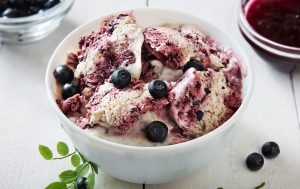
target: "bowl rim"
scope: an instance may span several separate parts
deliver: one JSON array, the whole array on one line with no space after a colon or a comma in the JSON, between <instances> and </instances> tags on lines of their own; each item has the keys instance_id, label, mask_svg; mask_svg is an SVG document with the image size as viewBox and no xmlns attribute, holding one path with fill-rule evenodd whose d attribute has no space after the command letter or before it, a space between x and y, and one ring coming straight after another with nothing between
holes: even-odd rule
<instances>
[{"instance_id":1,"label":"bowl rim","mask_svg":"<svg viewBox=\"0 0 300 189\"><path fill-rule=\"evenodd\" d=\"M77 132L97 143L97 145L104 145L112 147L116 149L124 150L128 151L145 152L162 152L177 150L181 149L182 150L191 147L196 144L204 143L209 140L218 136L231 127L240 114L244 111L249 102L252 95L254 78L253 74L253 69L249 59L247 55L241 46L231 37L225 32L221 29L214 25L197 16L183 12L168 9L154 8L136 8L138 9L133 9L114 12L91 20L86 22L78 27L65 37L56 48L51 56L47 67L46 74L46 86L47 94L53 107L61 120L68 124L66 126L71 128L75 132ZM241 55L244 67L247 72L247 90L244 97L241 105L235 113L225 122L217 128L210 132L200 137L193 139L189 141L177 144L165 146L154 146L148 147L127 145L114 142L98 137L87 132L77 126L70 120L64 115L57 105L52 93L51 86L51 79L52 75L51 66L53 63L57 53L60 48L65 42L70 37L79 30L85 27L91 23L105 18L110 16L126 12L133 12L136 11L160 11L164 12L167 11L173 14L179 14L185 17L192 17L206 24L211 26L216 29L221 33L238 48L240 49L239 55Z\"/></svg>"},{"instance_id":2,"label":"bowl rim","mask_svg":"<svg viewBox=\"0 0 300 189\"><path fill-rule=\"evenodd\" d=\"M20 24L33 22L37 21L46 20L51 18L58 14L60 14L71 8L74 3L74 0L63 0L58 4L51 8L44 11L43 12L28 16L23 17L11 18L4 18L0 17L0 25L5 25Z\"/></svg>"},{"instance_id":3,"label":"bowl rim","mask_svg":"<svg viewBox=\"0 0 300 189\"><path fill-rule=\"evenodd\" d=\"M296 53L294 54L300 53L300 47L298 47L290 46L278 43L267 38L256 32L253 28L249 23L246 18L246 10L251 2L256 0L240 0L239 9L239 23L242 27L241 26L242 30L247 30L247 32L260 42L263 43L269 47L280 51L291 53Z\"/></svg>"}]
</instances>

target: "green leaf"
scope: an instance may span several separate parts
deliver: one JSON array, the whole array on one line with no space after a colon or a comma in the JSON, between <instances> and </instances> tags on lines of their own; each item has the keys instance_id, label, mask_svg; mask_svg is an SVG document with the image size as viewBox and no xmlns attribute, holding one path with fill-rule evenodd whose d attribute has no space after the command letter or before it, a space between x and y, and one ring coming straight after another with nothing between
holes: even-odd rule
<instances>
[{"instance_id":1,"label":"green leaf","mask_svg":"<svg viewBox=\"0 0 300 189\"><path fill-rule=\"evenodd\" d=\"M80 160L81 162L80 157L80 156L76 154L75 154L71 156L71 162L74 167L78 167L80 164Z\"/></svg>"},{"instance_id":2,"label":"green leaf","mask_svg":"<svg viewBox=\"0 0 300 189\"><path fill-rule=\"evenodd\" d=\"M94 189L95 178L95 174L94 173L90 173L87 178L86 183L87 189Z\"/></svg>"},{"instance_id":3,"label":"green leaf","mask_svg":"<svg viewBox=\"0 0 300 189\"><path fill-rule=\"evenodd\" d=\"M64 183L68 184L72 183L76 181L76 177L72 178L71 178L64 181Z\"/></svg>"},{"instance_id":4,"label":"green leaf","mask_svg":"<svg viewBox=\"0 0 300 189\"><path fill-rule=\"evenodd\" d=\"M75 171L71 170L66 170L68 171L62 171L64 172L60 173L59 177L60 181L64 182L68 184L74 182L75 179L76 181L76 178Z\"/></svg>"},{"instance_id":5,"label":"green leaf","mask_svg":"<svg viewBox=\"0 0 300 189\"><path fill-rule=\"evenodd\" d=\"M76 168L75 173L76 177L78 178L84 176L89 170L89 164L88 163L84 163L80 165Z\"/></svg>"},{"instance_id":6,"label":"green leaf","mask_svg":"<svg viewBox=\"0 0 300 189\"><path fill-rule=\"evenodd\" d=\"M265 182L262 183L258 186L255 187L255 189L259 189L264 187L265 186Z\"/></svg>"},{"instance_id":7,"label":"green leaf","mask_svg":"<svg viewBox=\"0 0 300 189\"><path fill-rule=\"evenodd\" d=\"M61 182L54 182L50 184L44 189L67 189L67 185L65 183Z\"/></svg>"},{"instance_id":8,"label":"green leaf","mask_svg":"<svg viewBox=\"0 0 300 189\"><path fill-rule=\"evenodd\" d=\"M53 154L52 152L47 146L39 145L39 151L42 157L46 160L51 160L53 158Z\"/></svg>"},{"instance_id":9,"label":"green leaf","mask_svg":"<svg viewBox=\"0 0 300 189\"><path fill-rule=\"evenodd\" d=\"M79 152L78 151L79 156L80 156L83 163L87 162L87 161L83 155Z\"/></svg>"},{"instance_id":10,"label":"green leaf","mask_svg":"<svg viewBox=\"0 0 300 189\"><path fill-rule=\"evenodd\" d=\"M98 174L98 166L94 163L90 161L89 162L89 163L93 171L97 174Z\"/></svg>"},{"instance_id":11,"label":"green leaf","mask_svg":"<svg viewBox=\"0 0 300 189\"><path fill-rule=\"evenodd\" d=\"M62 156L64 156L68 154L69 153L69 149L66 143L62 142L58 142L57 145L57 152Z\"/></svg>"}]
</instances>

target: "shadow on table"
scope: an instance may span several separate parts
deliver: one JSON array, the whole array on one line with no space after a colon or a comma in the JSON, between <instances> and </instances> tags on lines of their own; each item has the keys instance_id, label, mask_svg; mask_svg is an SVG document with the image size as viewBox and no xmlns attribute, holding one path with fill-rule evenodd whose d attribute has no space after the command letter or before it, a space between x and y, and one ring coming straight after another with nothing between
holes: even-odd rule
<instances>
[{"instance_id":1,"label":"shadow on table","mask_svg":"<svg viewBox=\"0 0 300 189\"><path fill-rule=\"evenodd\" d=\"M266 62L268 63L276 69L283 72L288 73L292 72L297 64L300 64L300 59L299 61L283 60L277 58L259 50L255 49L254 49L257 54Z\"/></svg>"},{"instance_id":2,"label":"shadow on table","mask_svg":"<svg viewBox=\"0 0 300 189\"><path fill-rule=\"evenodd\" d=\"M119 188L126 189L140 189L142 188L142 184L136 184L123 181L120 180L110 176L100 171L98 175L96 175L95 182L95 187L96 189L100 188L111 189Z\"/></svg>"}]
</instances>

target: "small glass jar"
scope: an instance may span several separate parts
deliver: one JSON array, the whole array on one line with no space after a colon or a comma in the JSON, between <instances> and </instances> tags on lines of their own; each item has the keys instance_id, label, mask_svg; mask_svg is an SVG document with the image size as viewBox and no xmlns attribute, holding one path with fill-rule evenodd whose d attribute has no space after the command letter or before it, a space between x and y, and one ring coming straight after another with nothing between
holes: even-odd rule
<instances>
[{"instance_id":1,"label":"small glass jar","mask_svg":"<svg viewBox=\"0 0 300 189\"><path fill-rule=\"evenodd\" d=\"M255 1L260 1L258 0L241 0L239 15L239 27L243 35L248 42L257 49L262 51L267 54L280 59L283 60L293 61L299 62L300 60L300 48L284 45L273 41L261 35L255 31L246 18L246 14L248 10L250 4L254 2Z\"/></svg>"},{"instance_id":2,"label":"small glass jar","mask_svg":"<svg viewBox=\"0 0 300 189\"><path fill-rule=\"evenodd\" d=\"M60 25L61 21L71 8L75 0L64 0L52 8L47 10L31 16L22 17L18 18L0 18L0 36L1 40L5 43L11 43L15 44L26 43L36 41L41 39L45 37L54 31Z\"/></svg>"}]
</instances>

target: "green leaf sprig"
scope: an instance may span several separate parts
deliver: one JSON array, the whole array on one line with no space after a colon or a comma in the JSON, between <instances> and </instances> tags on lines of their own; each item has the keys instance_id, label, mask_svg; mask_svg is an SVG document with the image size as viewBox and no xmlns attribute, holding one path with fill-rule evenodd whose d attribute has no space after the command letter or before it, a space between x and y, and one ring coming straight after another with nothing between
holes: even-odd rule
<instances>
[{"instance_id":1,"label":"green leaf sprig","mask_svg":"<svg viewBox=\"0 0 300 189\"><path fill-rule=\"evenodd\" d=\"M54 182L48 185L45 189L77 189L77 185L76 183L77 179L81 178L82 177L87 177L85 184L87 189L94 189L95 178L95 174L98 174L98 166L94 163L90 161L87 160L76 148L74 152L70 153L69 152L69 148L67 144L61 141L57 143L56 149L57 153L61 156L57 157L53 157L53 153L49 147L43 145L39 145L38 149L42 157L46 160L55 160L64 159L70 157L71 164L73 165L75 170L66 170L60 173L58 177L59 177L59 181L58 182Z\"/></svg>"},{"instance_id":2,"label":"green leaf sprig","mask_svg":"<svg viewBox=\"0 0 300 189\"><path fill-rule=\"evenodd\" d=\"M265 182L262 182L262 183L254 188L255 189L260 189L264 187L265 186ZM225 189L223 187L219 187L216 189Z\"/></svg>"},{"instance_id":3,"label":"green leaf sprig","mask_svg":"<svg viewBox=\"0 0 300 189\"><path fill-rule=\"evenodd\" d=\"M255 187L255 189L260 189L264 187L265 186L265 182L262 182L260 185Z\"/></svg>"}]
</instances>

